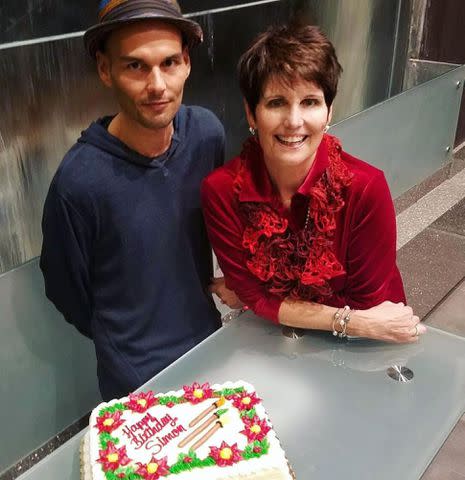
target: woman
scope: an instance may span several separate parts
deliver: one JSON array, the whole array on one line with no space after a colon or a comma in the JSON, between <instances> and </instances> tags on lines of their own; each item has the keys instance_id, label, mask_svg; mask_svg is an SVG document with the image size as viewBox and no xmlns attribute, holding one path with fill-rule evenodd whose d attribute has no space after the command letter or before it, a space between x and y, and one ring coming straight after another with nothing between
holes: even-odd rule
<instances>
[{"instance_id":1,"label":"woman","mask_svg":"<svg viewBox=\"0 0 465 480\"><path fill-rule=\"evenodd\" d=\"M339 337L351 335L396 342L414 342L426 329L405 302L402 280L396 264L396 230L394 207L383 172L343 151L338 140L327 133L341 70L333 46L317 26L273 27L258 37L239 60L239 74L247 118L252 136L245 143L241 154L206 178L202 188L204 214L211 242L225 277L226 286L258 315L288 326L331 331ZM224 299L227 295L218 283L213 289Z\"/></svg>"}]
</instances>

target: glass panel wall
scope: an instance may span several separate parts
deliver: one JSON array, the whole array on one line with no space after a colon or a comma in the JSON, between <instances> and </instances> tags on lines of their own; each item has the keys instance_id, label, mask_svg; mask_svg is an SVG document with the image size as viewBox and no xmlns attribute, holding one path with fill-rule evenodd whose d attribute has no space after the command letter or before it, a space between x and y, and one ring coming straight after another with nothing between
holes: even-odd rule
<instances>
[{"instance_id":1,"label":"glass panel wall","mask_svg":"<svg viewBox=\"0 0 465 480\"><path fill-rule=\"evenodd\" d=\"M80 2L59 2L55 0L29 0L25 9L24 3L5 0L0 8L0 108L6 113L0 126L0 272L7 271L39 255L41 240L40 221L43 202L51 178L63 155L90 121L101 115L114 112L116 107L96 76L94 67L82 48L82 31L95 21L97 0L84 0ZM206 106L215 112L225 124L228 137L228 156L234 154L247 133L241 98L236 79L236 61L253 37L272 23L284 23L294 19L304 22L321 25L335 44L344 71L334 109L333 121L337 121L382 101L401 89L402 71L400 66L405 64L405 46L410 0L324 0L261 0L252 2L225 0L185 0L180 2L186 12L204 26L205 43L192 53L193 71L186 90L185 102Z\"/></svg>"}]
</instances>

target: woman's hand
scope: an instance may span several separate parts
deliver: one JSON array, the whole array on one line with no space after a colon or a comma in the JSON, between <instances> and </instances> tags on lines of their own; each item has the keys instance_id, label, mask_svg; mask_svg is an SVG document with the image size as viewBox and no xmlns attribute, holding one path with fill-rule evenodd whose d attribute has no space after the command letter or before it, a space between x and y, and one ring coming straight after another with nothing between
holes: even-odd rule
<instances>
[{"instance_id":1,"label":"woman's hand","mask_svg":"<svg viewBox=\"0 0 465 480\"><path fill-rule=\"evenodd\" d=\"M405 306L402 302L398 303L393 303L389 301L384 302L367 310L357 310L351 315L351 319L347 326L347 331L348 335L360 336L389 342L400 343L413 343L418 341L419 335L423 334L427 331L425 325L421 324L418 316L414 315L411 307Z\"/></svg>"},{"instance_id":2,"label":"woman's hand","mask_svg":"<svg viewBox=\"0 0 465 480\"><path fill-rule=\"evenodd\" d=\"M238 309L244 306L243 302L237 297L234 291L230 290L225 286L225 281L223 276L218 278L213 278L211 283L209 287L209 291L217 295L222 303L225 304L232 309Z\"/></svg>"}]
</instances>

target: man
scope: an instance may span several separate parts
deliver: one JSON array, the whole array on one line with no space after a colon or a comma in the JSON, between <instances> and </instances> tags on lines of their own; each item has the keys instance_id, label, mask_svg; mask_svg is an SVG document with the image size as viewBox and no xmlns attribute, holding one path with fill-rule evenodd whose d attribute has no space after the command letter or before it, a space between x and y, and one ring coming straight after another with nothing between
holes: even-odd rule
<instances>
[{"instance_id":1,"label":"man","mask_svg":"<svg viewBox=\"0 0 465 480\"><path fill-rule=\"evenodd\" d=\"M111 0L101 5L100 22L86 32L84 39L87 50L96 59L98 72L103 83L113 91L120 107L117 116L103 118L91 124L64 158L51 184L45 205L42 227L44 236L40 265L44 276L47 296L70 323L95 342L100 390L105 400L126 395L219 328L220 319L208 290L211 273L211 254L201 214L199 188L204 176L224 161L224 131L216 117L204 108L181 106L184 84L190 73L189 48L202 41L200 25L184 18L175 0Z\"/></svg>"}]
</instances>

